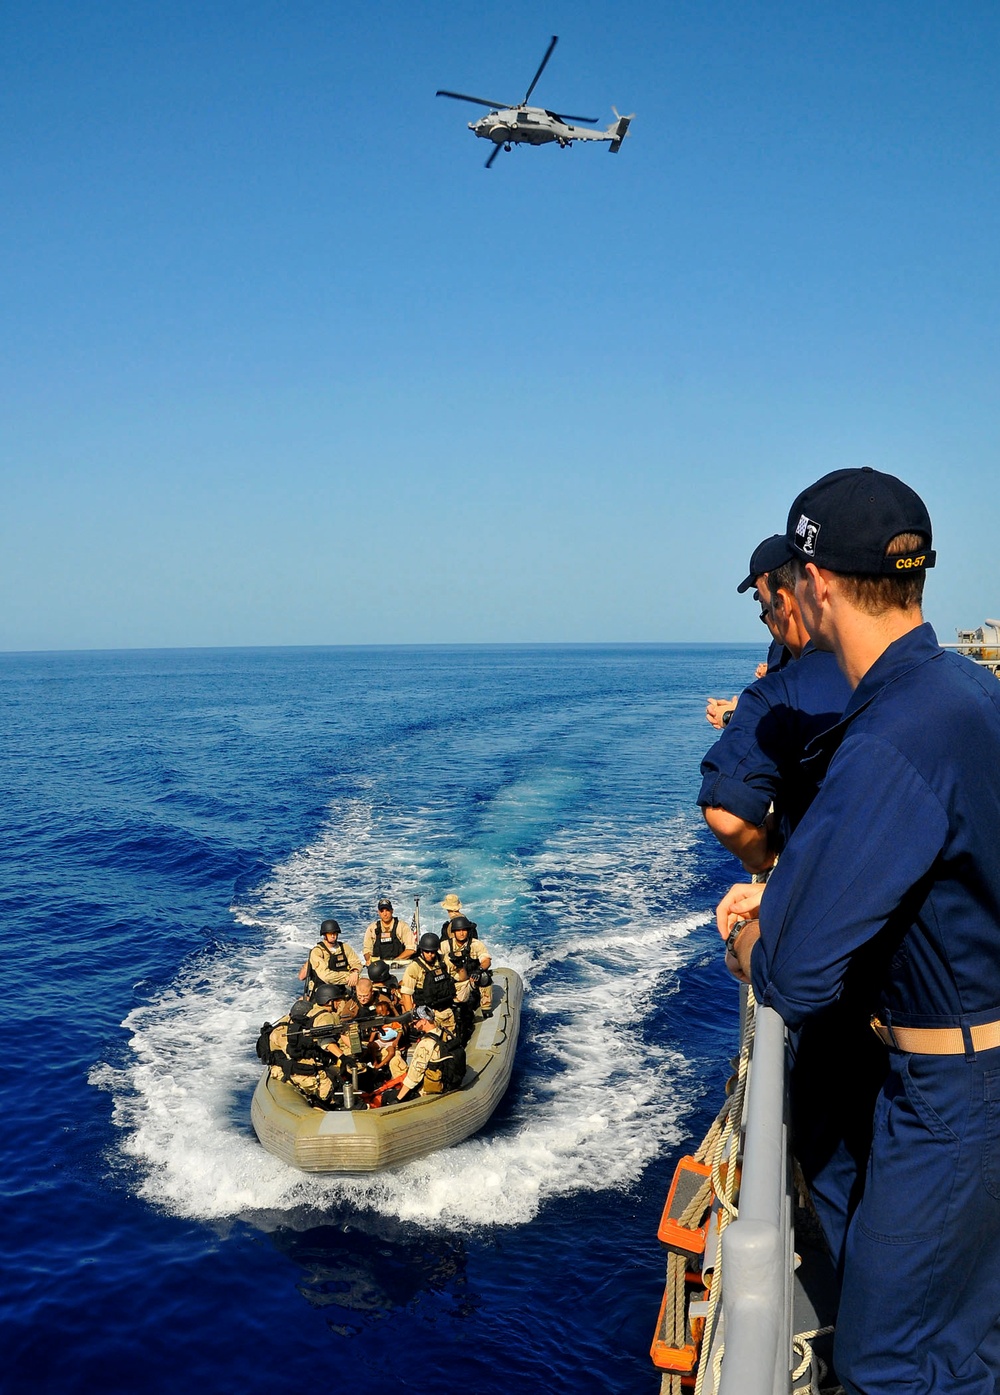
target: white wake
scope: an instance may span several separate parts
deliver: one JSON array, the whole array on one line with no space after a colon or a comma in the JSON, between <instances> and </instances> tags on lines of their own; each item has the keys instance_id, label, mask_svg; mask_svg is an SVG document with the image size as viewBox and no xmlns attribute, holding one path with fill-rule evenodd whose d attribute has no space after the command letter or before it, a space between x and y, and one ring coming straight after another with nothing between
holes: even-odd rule
<instances>
[{"instance_id":1,"label":"white wake","mask_svg":"<svg viewBox=\"0 0 1000 1395\"><path fill-rule=\"evenodd\" d=\"M657 1151L675 1141L693 1088L683 1057L643 1038L643 1022L687 955L686 939L708 916L682 913L694 858L693 821L681 817L638 829L594 819L550 835L536 855L518 858L501 839L461 849L444 847L428 811L377 816L362 800L336 805L317 839L276 866L266 881L232 908L235 921L247 931L244 942L191 961L162 995L128 1015L130 1059L120 1070L101 1064L91 1072L92 1083L111 1092L124 1155L138 1165L140 1195L176 1214L203 1219L349 1205L431 1225L465 1226L528 1222L547 1198L586 1189L622 1188L635 1180ZM377 894L388 892L402 911L414 891L421 895L423 927L438 929L442 894L457 889L495 957L520 972L527 987L511 1114L501 1125L454 1148L369 1179L301 1175L264 1151L248 1126L249 1099L260 1069L252 1049L261 1023L281 1015L297 992L296 971L314 941L320 917L335 914L357 949ZM504 824L519 813L529 822L556 792L527 788L505 794Z\"/></svg>"}]
</instances>

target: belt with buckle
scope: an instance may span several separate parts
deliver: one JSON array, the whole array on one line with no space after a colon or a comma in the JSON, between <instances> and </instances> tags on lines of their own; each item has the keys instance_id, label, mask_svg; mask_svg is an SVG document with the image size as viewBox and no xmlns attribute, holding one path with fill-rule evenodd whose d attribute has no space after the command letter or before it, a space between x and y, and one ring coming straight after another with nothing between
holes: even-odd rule
<instances>
[{"instance_id":1,"label":"belt with buckle","mask_svg":"<svg viewBox=\"0 0 1000 1395\"><path fill-rule=\"evenodd\" d=\"M1000 1020L974 1025L964 1030L960 1027L942 1028L911 1028L883 1024L877 1016L872 1016L870 1025L880 1039L891 1048L916 1054L949 1055L965 1055L967 1050L966 1032L974 1052L989 1050L1000 1046Z\"/></svg>"}]
</instances>

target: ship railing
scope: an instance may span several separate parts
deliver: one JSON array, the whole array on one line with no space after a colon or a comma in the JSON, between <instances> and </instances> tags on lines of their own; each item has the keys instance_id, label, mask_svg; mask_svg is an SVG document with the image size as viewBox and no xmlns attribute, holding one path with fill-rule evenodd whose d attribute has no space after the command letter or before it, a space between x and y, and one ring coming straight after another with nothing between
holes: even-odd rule
<instances>
[{"instance_id":1,"label":"ship railing","mask_svg":"<svg viewBox=\"0 0 1000 1395\"><path fill-rule=\"evenodd\" d=\"M788 1139L788 1097L784 1023L772 1009L758 1005L742 1120L742 1167L737 1218L727 1226L722 1238L722 1293L723 1319L717 1334L723 1346L717 1395L787 1395L791 1388L794 1280L792 1175Z\"/></svg>"}]
</instances>

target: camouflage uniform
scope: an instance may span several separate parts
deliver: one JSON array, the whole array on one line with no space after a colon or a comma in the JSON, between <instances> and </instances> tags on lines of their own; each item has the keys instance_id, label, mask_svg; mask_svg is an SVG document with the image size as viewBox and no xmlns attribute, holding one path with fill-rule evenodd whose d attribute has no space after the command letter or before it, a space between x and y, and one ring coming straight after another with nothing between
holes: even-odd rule
<instances>
[{"instance_id":1,"label":"camouflage uniform","mask_svg":"<svg viewBox=\"0 0 1000 1395\"><path fill-rule=\"evenodd\" d=\"M399 954L404 951L414 952L416 943L412 928L406 921L394 917L387 930L383 925L380 918L373 922L366 929L363 944L363 955L367 963L374 958L386 961L399 958ZM380 948L375 944L378 938L384 947L391 936L402 943L402 950L393 953L387 952L387 948Z\"/></svg>"},{"instance_id":2,"label":"camouflage uniform","mask_svg":"<svg viewBox=\"0 0 1000 1395\"><path fill-rule=\"evenodd\" d=\"M418 1006L425 1002L425 980L437 978L440 969L450 978L450 970L442 955L437 955L433 963L428 965L421 955L407 963L400 988L402 994L413 999ZM436 1023L447 1031L453 1033L456 1029L455 1015L450 1005L434 1007L432 1003L428 1003L429 1009L433 1011Z\"/></svg>"},{"instance_id":3,"label":"camouflage uniform","mask_svg":"<svg viewBox=\"0 0 1000 1395\"><path fill-rule=\"evenodd\" d=\"M307 978L307 988L313 986L318 982L344 986L352 972L360 973L363 967L361 960L351 946L339 941L331 948L321 939L310 952L308 961Z\"/></svg>"},{"instance_id":4,"label":"camouflage uniform","mask_svg":"<svg viewBox=\"0 0 1000 1395\"><path fill-rule=\"evenodd\" d=\"M271 1050L285 1057L285 1063L270 1065L271 1077L282 1079L293 1085L307 1100L325 1103L331 1100L340 1077L336 1053L328 1049L327 1043L297 1035L304 1030L341 1026L340 1015L314 1003L306 1013L293 1023L291 1014L285 1016L273 1027L269 1041ZM291 1026L292 1050L289 1050L289 1030ZM332 1039L329 1044L337 1045L337 1041Z\"/></svg>"},{"instance_id":5,"label":"camouflage uniform","mask_svg":"<svg viewBox=\"0 0 1000 1395\"><path fill-rule=\"evenodd\" d=\"M454 955L456 948L462 956L458 940L445 939L442 943L442 952L449 970L456 979L456 1002L461 1004L473 1001L472 996L474 985L470 977L462 980L457 977L459 970L454 961ZM475 966L479 966L482 960L490 958L489 951L481 940L469 936L465 943L468 956ZM477 989L476 996L479 1006L485 1012L492 1008L492 984L487 984Z\"/></svg>"},{"instance_id":6,"label":"camouflage uniform","mask_svg":"<svg viewBox=\"0 0 1000 1395\"><path fill-rule=\"evenodd\" d=\"M456 1040L452 1032L440 1029L424 1034L411 1051L407 1066L405 1078L400 1084L410 1092L414 1092L424 1095L435 1093L441 1093L440 1089L434 1090L428 1088L429 1083L426 1078L428 1067L447 1053Z\"/></svg>"}]
</instances>

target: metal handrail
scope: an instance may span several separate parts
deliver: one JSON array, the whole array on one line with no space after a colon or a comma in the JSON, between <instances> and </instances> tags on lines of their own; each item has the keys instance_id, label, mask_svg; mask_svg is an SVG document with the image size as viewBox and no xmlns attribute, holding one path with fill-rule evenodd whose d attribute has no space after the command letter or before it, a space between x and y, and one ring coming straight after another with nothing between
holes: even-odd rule
<instances>
[{"instance_id":1,"label":"metal handrail","mask_svg":"<svg viewBox=\"0 0 1000 1395\"><path fill-rule=\"evenodd\" d=\"M791 1167L789 1152L784 1022L771 1008L757 1007L756 1024L744 1115L745 1131L738 1217L722 1236L724 1349L718 1395L789 1395L792 1358L793 1240Z\"/></svg>"}]
</instances>

